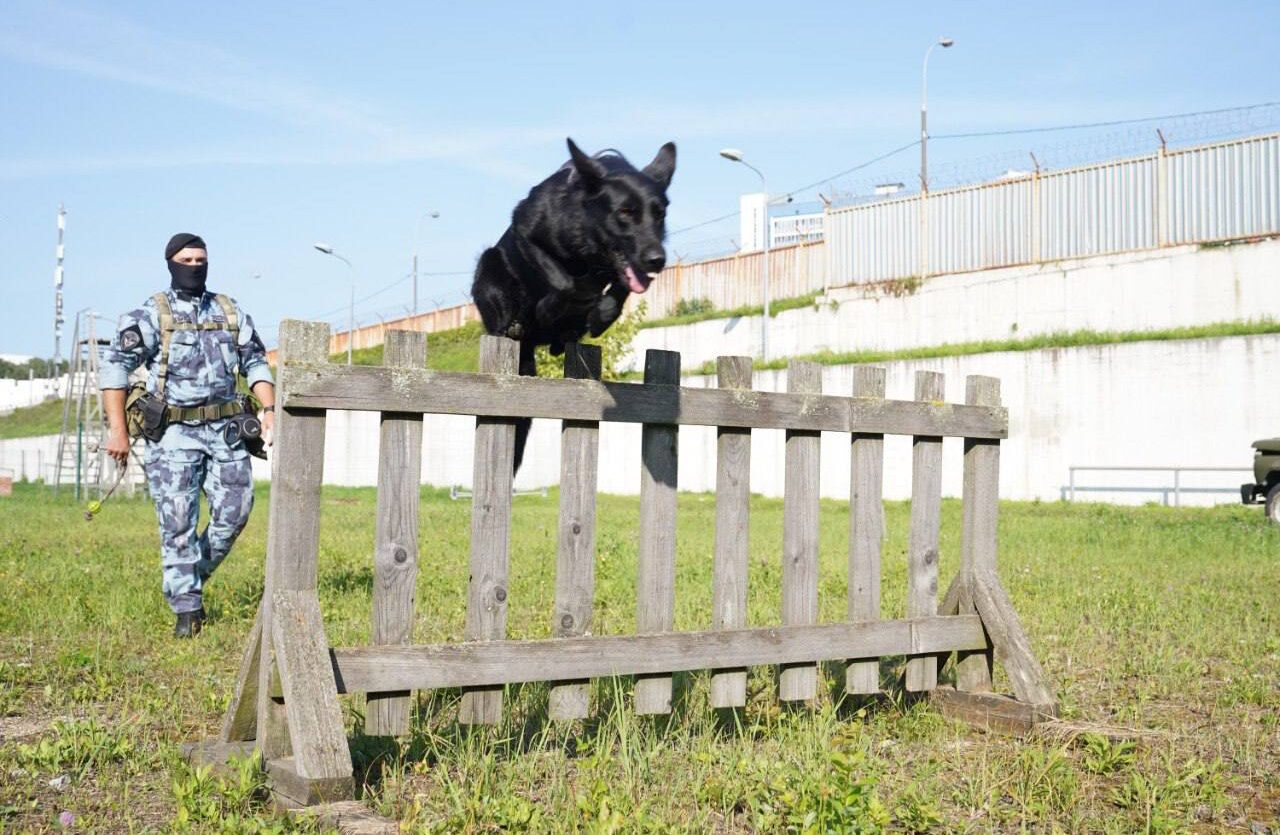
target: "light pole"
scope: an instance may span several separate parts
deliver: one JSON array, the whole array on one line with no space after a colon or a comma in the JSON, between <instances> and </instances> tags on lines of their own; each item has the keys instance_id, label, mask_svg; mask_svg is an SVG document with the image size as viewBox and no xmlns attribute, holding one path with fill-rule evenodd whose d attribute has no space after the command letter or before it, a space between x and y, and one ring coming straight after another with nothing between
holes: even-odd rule
<instances>
[{"instance_id":1,"label":"light pole","mask_svg":"<svg viewBox=\"0 0 1280 835\"><path fill-rule=\"evenodd\" d=\"M352 366L352 349L354 338L354 307L355 273L354 267L349 260L334 250L332 246L324 243L315 243L314 248L321 253L335 257L347 265L351 272L347 349L347 364Z\"/></svg>"},{"instance_id":2,"label":"light pole","mask_svg":"<svg viewBox=\"0 0 1280 835\"><path fill-rule=\"evenodd\" d=\"M769 216L769 196L766 179L762 172L746 161L741 150L732 148L725 148L719 152L722 157L728 160L742 164L750 169L760 178L765 197L764 217L763 264L762 292L763 296L763 318L761 330L761 357L766 363L769 359L768 342L768 330L770 315L770 295L769 290L770 268L770 246L771 230Z\"/></svg>"},{"instance_id":3,"label":"light pole","mask_svg":"<svg viewBox=\"0 0 1280 835\"><path fill-rule=\"evenodd\" d=\"M923 62L922 75L921 134L921 167L920 171L921 189L921 204L920 208L921 230L920 255L921 259L920 270L922 278L927 274L928 266L927 259L929 247L927 238L928 228L926 203L928 190L927 155L928 132L927 127L927 73L929 56L937 45L948 49L955 43L952 38L941 37L926 50Z\"/></svg>"},{"instance_id":4,"label":"light pole","mask_svg":"<svg viewBox=\"0 0 1280 835\"><path fill-rule=\"evenodd\" d=\"M413 289L413 314L416 314L418 310L418 245L422 230L422 221L427 218L436 219L440 217L439 211L431 210L419 215L414 242L412 261Z\"/></svg>"}]
</instances>

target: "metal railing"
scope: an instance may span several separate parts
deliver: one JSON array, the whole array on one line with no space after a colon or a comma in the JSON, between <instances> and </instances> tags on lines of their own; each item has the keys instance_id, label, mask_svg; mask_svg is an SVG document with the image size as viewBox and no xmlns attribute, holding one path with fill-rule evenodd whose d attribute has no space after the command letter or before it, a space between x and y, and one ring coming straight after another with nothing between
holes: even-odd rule
<instances>
[{"instance_id":1,"label":"metal railing","mask_svg":"<svg viewBox=\"0 0 1280 835\"><path fill-rule=\"evenodd\" d=\"M1068 484L1060 488L1062 500L1074 501L1076 492L1109 493L1162 493L1162 504L1169 507L1169 496L1173 495L1173 507L1180 506L1182 493L1213 494L1240 494L1239 487L1186 486L1182 483L1181 474L1185 472L1243 472L1252 475L1252 468L1239 466L1222 467L1202 466L1070 466ZM1081 471L1108 472L1171 472L1173 476L1173 485L1081 485L1076 483L1076 473Z\"/></svg>"}]
</instances>

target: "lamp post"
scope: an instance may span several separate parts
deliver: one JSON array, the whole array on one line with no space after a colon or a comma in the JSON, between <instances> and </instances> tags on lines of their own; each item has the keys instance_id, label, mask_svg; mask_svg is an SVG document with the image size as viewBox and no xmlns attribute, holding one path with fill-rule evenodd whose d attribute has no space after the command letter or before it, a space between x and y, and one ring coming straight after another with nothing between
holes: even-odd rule
<instances>
[{"instance_id":1,"label":"lamp post","mask_svg":"<svg viewBox=\"0 0 1280 835\"><path fill-rule=\"evenodd\" d=\"M435 219L440 218L440 212L435 210L430 210L419 215L415 234L412 260L413 290L413 295L412 299L413 305L413 314L416 314L418 310L418 247L419 241L422 231L422 221L428 218Z\"/></svg>"},{"instance_id":2,"label":"lamp post","mask_svg":"<svg viewBox=\"0 0 1280 835\"><path fill-rule=\"evenodd\" d=\"M927 167L927 142L928 138L927 119L927 73L929 56L935 47L950 48L954 43L954 39L942 37L928 47L924 56L922 72L921 137L921 167L920 171L921 189L921 204L920 208L921 228L920 255L921 260L920 269L922 278L927 274L929 244L927 238L928 229L927 214L927 194L929 189Z\"/></svg>"},{"instance_id":3,"label":"lamp post","mask_svg":"<svg viewBox=\"0 0 1280 835\"><path fill-rule=\"evenodd\" d=\"M352 349L354 338L354 307L355 273L354 267L349 260L334 250L332 246L324 243L315 243L314 248L319 252L337 258L347 265L351 272L351 274L348 327L347 364L352 366Z\"/></svg>"},{"instance_id":4,"label":"lamp post","mask_svg":"<svg viewBox=\"0 0 1280 835\"><path fill-rule=\"evenodd\" d=\"M764 219L763 262L763 279L762 283L763 305L763 319L761 329L761 357L766 363L769 359L768 342L768 330L770 315L770 244L771 232L769 216L769 195L765 176L761 171L746 161L741 150L732 148L725 148L719 152L722 157L733 162L741 163L755 173L760 179L765 196Z\"/></svg>"}]
</instances>

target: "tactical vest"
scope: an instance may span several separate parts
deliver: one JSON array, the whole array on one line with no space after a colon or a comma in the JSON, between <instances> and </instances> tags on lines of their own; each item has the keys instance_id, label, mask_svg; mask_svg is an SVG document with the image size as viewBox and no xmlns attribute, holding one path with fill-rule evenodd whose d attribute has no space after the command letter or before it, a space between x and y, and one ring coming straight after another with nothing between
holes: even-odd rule
<instances>
[{"instance_id":1,"label":"tactical vest","mask_svg":"<svg viewBox=\"0 0 1280 835\"><path fill-rule=\"evenodd\" d=\"M152 371L156 379L155 396L163 401L167 381L169 356L173 334L178 331L230 331L234 345L238 345L239 319L236 307L229 297L223 294L215 294L214 299L224 313L225 322L209 322L197 323L176 321L166 292L159 292L152 297L158 313L160 337L160 348ZM169 421L207 421L231 416L243 411L243 405L238 399L224 403L193 407L167 406Z\"/></svg>"}]
</instances>

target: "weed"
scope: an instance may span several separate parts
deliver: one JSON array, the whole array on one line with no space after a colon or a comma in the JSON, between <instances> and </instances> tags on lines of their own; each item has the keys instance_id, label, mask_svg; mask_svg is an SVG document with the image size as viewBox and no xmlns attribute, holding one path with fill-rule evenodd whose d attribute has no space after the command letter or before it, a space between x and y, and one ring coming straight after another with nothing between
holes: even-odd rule
<instances>
[{"instance_id":1,"label":"weed","mask_svg":"<svg viewBox=\"0 0 1280 835\"><path fill-rule=\"evenodd\" d=\"M1132 766L1135 760L1136 745L1131 741L1113 741L1102 735L1089 733L1083 735L1084 750L1083 763L1085 770L1094 775L1105 775Z\"/></svg>"}]
</instances>

